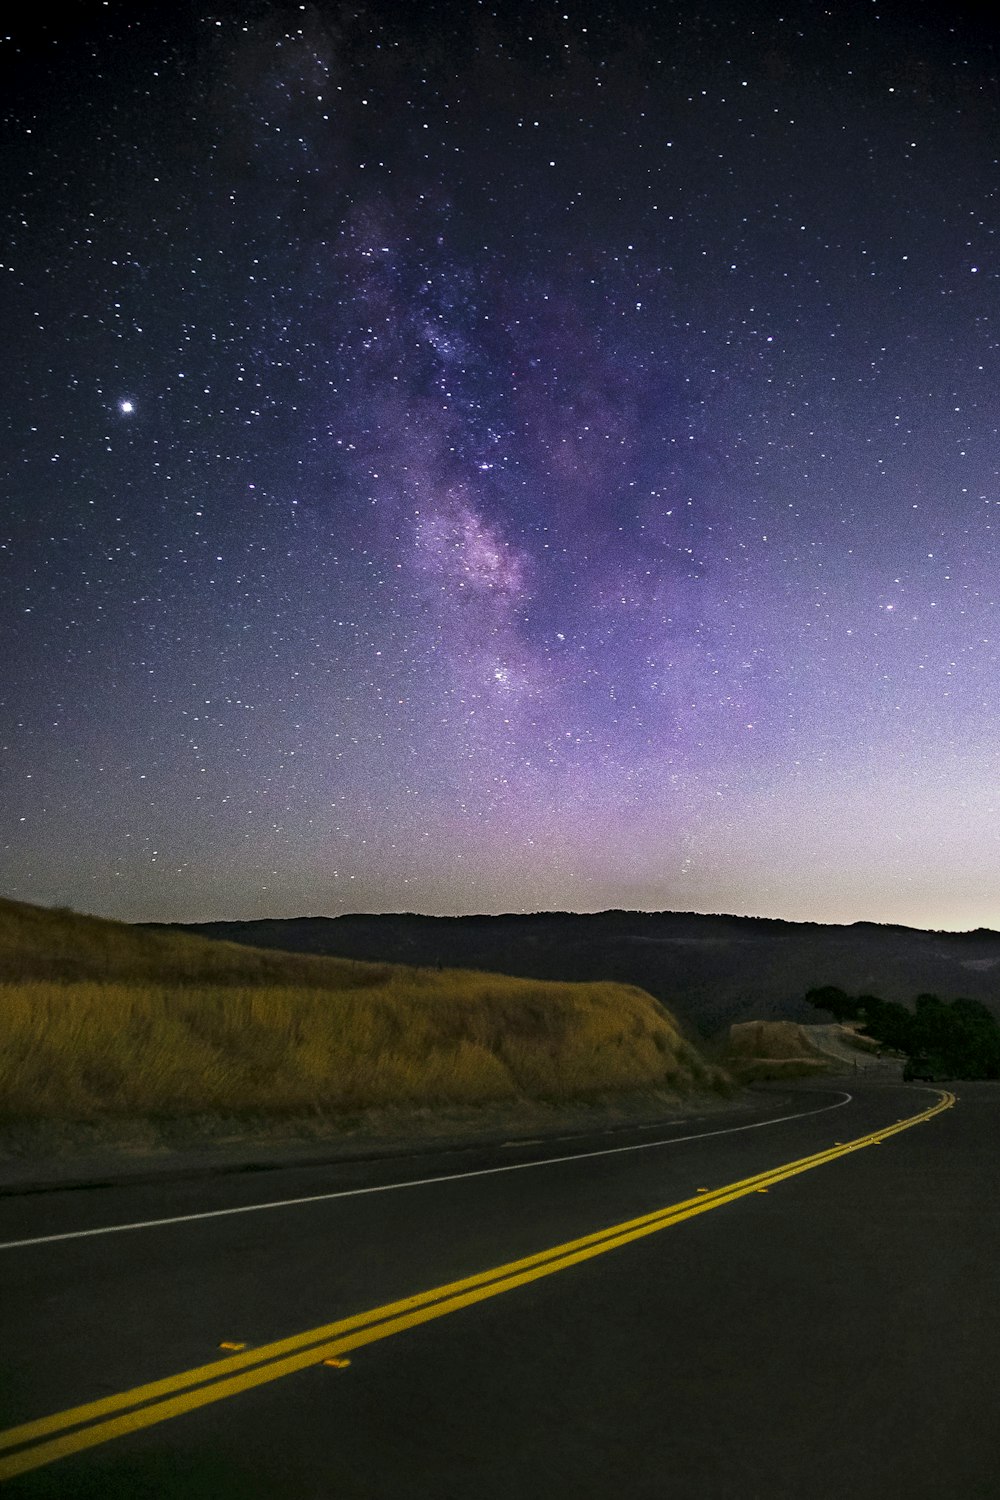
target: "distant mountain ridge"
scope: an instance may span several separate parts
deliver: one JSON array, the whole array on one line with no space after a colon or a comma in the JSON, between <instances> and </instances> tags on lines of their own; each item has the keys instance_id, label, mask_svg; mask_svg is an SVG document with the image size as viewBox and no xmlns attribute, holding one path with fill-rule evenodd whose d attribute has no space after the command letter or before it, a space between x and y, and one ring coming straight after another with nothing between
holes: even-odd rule
<instances>
[{"instance_id":1,"label":"distant mountain ridge","mask_svg":"<svg viewBox=\"0 0 1000 1500\"><path fill-rule=\"evenodd\" d=\"M712 1036L728 1025L751 1020L815 1021L821 1017L803 998L808 989L827 984L909 1004L919 992L981 1000L1000 1019L1000 933L982 927L962 934L864 922L843 926L765 918L666 912L653 913L612 910L595 914L549 913L440 917L412 914L372 914L150 926L179 926L201 935L261 947L404 964L471 968L542 979L585 980L608 979L637 984L671 1007L703 1036Z\"/></svg>"}]
</instances>

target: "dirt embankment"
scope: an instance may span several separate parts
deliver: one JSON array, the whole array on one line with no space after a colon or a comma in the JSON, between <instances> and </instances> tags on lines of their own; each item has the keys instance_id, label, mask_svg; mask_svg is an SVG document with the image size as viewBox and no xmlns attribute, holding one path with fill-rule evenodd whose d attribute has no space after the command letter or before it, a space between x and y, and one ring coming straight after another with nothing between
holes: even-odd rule
<instances>
[{"instance_id":1,"label":"dirt embankment","mask_svg":"<svg viewBox=\"0 0 1000 1500\"><path fill-rule=\"evenodd\" d=\"M900 1067L899 1059L882 1057L878 1043L854 1027L835 1023L804 1025L783 1021L757 1021L732 1025L720 1059L731 1074L742 1083L829 1072L839 1074L868 1073L897 1074Z\"/></svg>"},{"instance_id":2,"label":"dirt embankment","mask_svg":"<svg viewBox=\"0 0 1000 1500\"><path fill-rule=\"evenodd\" d=\"M810 1035L812 1028L788 1021L753 1021L731 1025L724 1061L727 1068L743 1083L759 1079L807 1076L832 1071L837 1065L836 1060L822 1050Z\"/></svg>"}]
</instances>

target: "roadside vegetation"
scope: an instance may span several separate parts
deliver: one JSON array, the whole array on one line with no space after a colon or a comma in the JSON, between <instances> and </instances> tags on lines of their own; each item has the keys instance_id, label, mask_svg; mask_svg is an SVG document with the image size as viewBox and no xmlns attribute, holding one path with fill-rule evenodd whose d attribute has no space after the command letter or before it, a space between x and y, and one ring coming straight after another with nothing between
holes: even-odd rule
<instances>
[{"instance_id":1,"label":"roadside vegetation","mask_svg":"<svg viewBox=\"0 0 1000 1500\"><path fill-rule=\"evenodd\" d=\"M888 1002L869 994L851 996L833 985L810 990L805 997L812 1004L831 1013L839 1021L860 1022L868 1036L885 1049L903 1055L937 1076L961 1079L1000 1079L1000 1027L987 1007L975 999L959 998L949 1002L929 993L917 995L912 1010L897 1002Z\"/></svg>"},{"instance_id":2,"label":"roadside vegetation","mask_svg":"<svg viewBox=\"0 0 1000 1500\"><path fill-rule=\"evenodd\" d=\"M612 983L550 983L461 970L423 969L272 952L0 901L0 1121L156 1116L341 1116L389 1106L423 1107L523 1100L567 1101L627 1090L729 1089L726 1072L708 1064L684 1037L667 1009L639 988Z\"/></svg>"}]
</instances>

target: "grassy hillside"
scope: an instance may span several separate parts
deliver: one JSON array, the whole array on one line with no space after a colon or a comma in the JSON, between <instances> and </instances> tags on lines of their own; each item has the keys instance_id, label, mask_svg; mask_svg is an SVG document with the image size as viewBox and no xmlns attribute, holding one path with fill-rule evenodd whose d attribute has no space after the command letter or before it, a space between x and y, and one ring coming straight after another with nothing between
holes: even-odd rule
<instances>
[{"instance_id":1,"label":"grassy hillside","mask_svg":"<svg viewBox=\"0 0 1000 1500\"><path fill-rule=\"evenodd\" d=\"M82 915L63 909L53 910L0 899L0 984L40 981L140 984L147 981L165 985L209 984L224 987L276 984L307 989L370 988L383 982L391 972L388 965L259 949L230 942L210 940L175 929L154 930Z\"/></svg>"},{"instance_id":2,"label":"grassy hillside","mask_svg":"<svg viewBox=\"0 0 1000 1500\"><path fill-rule=\"evenodd\" d=\"M0 900L0 1120L83 1119L160 1114L335 1115L390 1105L431 1106L525 1099L567 1100L628 1089L725 1087L725 1074L710 1067L681 1035L669 1010L636 987L612 983L561 984L456 970L422 969L262 951L166 931L152 931Z\"/></svg>"}]
</instances>

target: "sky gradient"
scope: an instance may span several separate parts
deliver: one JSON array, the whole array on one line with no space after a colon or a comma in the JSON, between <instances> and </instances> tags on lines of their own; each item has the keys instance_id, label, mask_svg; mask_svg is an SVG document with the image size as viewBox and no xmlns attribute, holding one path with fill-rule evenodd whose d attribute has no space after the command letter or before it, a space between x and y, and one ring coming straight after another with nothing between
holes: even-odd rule
<instances>
[{"instance_id":1,"label":"sky gradient","mask_svg":"<svg viewBox=\"0 0 1000 1500\"><path fill-rule=\"evenodd\" d=\"M1000 94L995 36L959 6L547 5L95 5L86 0L67 22L16 23L0 47L5 102L0 567L0 894L131 919L191 920L342 912L669 909L948 928L1000 927L1000 411L998 225Z\"/></svg>"}]
</instances>

